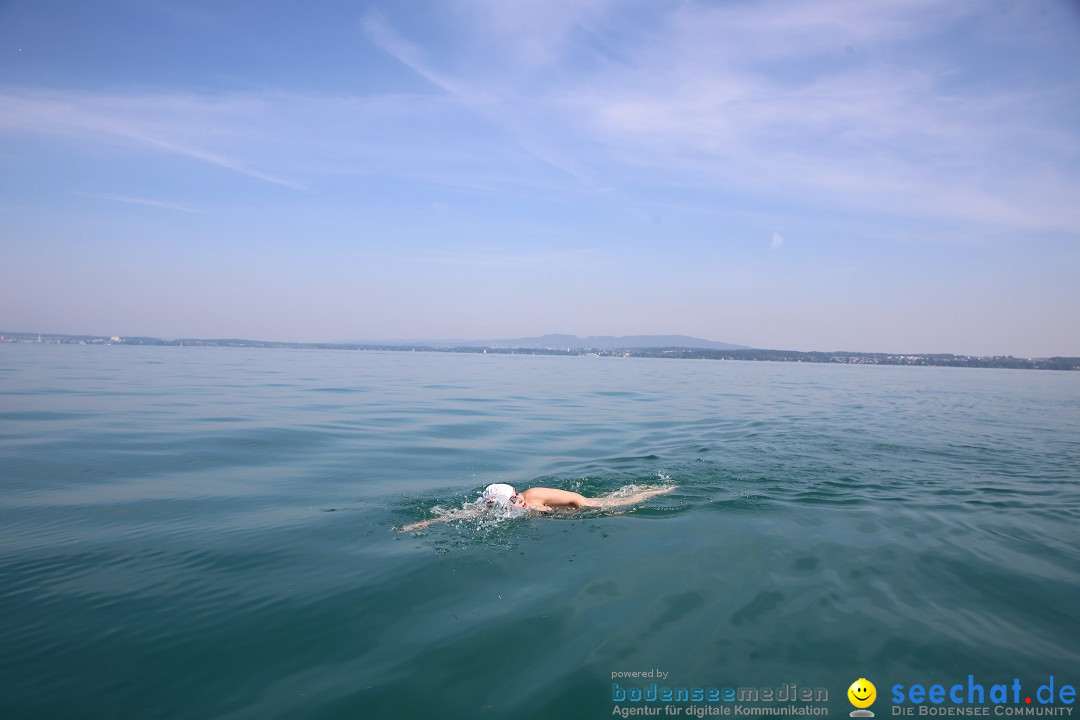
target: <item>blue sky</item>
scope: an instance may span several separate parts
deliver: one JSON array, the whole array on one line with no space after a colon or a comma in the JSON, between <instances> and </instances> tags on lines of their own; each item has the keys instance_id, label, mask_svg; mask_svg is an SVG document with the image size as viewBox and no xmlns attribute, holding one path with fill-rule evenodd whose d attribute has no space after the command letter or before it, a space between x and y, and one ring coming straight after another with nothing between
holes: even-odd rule
<instances>
[{"instance_id":1,"label":"blue sky","mask_svg":"<svg viewBox=\"0 0 1080 720\"><path fill-rule=\"evenodd\" d=\"M607 0L462 0L458 2L222 2L0 0L0 330L319 341L403 338L495 338L561 332L583 335L684 334L766 348L1080 356L1080 6L1070 0L719 2Z\"/></svg>"}]
</instances>

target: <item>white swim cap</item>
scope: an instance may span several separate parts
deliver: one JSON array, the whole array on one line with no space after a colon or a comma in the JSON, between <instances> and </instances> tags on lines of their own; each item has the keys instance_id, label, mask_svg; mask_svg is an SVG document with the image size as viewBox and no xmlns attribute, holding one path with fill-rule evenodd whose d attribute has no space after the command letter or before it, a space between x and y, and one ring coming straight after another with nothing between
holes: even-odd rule
<instances>
[{"instance_id":1,"label":"white swim cap","mask_svg":"<svg viewBox=\"0 0 1080 720\"><path fill-rule=\"evenodd\" d=\"M511 485L499 483L487 486L483 492L482 499L489 506L497 506L503 509L509 509L513 507L511 499L516 493L515 489Z\"/></svg>"}]
</instances>

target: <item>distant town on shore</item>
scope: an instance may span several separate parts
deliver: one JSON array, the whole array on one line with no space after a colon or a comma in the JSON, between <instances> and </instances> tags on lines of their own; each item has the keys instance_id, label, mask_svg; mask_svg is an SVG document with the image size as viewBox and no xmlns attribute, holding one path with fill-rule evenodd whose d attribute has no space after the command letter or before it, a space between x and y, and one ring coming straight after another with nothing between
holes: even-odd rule
<instances>
[{"instance_id":1,"label":"distant town on shore","mask_svg":"<svg viewBox=\"0 0 1080 720\"><path fill-rule=\"evenodd\" d=\"M882 365L965 367L1080 371L1080 357L1021 358L1010 356L974 356L937 353L884 353L841 351L805 351L758 349L682 336L649 336L581 338L565 335L553 335L512 340L470 341L409 341L330 343L310 343L225 339L164 339L142 336L109 336L0 332L0 343L190 347L214 347L372 351L394 351L542 355L760 361Z\"/></svg>"}]
</instances>

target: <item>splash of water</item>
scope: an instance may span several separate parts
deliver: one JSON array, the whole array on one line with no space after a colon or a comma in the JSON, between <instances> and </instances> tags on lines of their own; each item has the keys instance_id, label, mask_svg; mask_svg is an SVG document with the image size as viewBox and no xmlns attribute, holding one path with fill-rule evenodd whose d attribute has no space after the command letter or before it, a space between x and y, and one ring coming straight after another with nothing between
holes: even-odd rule
<instances>
[{"instance_id":1,"label":"splash of water","mask_svg":"<svg viewBox=\"0 0 1080 720\"><path fill-rule=\"evenodd\" d=\"M507 520L524 516L527 511L516 507L504 507L496 505L489 506L482 498L478 498L474 501L462 503L460 508L437 506L431 508L432 514L444 522L451 522L468 521L474 523L479 527L493 527Z\"/></svg>"}]
</instances>

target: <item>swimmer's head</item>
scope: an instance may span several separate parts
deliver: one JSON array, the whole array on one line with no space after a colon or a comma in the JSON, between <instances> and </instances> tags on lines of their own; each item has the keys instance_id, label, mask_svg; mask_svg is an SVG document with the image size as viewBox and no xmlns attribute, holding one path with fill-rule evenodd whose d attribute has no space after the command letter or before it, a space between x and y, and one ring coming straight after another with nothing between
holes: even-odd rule
<instances>
[{"instance_id":1,"label":"swimmer's head","mask_svg":"<svg viewBox=\"0 0 1080 720\"><path fill-rule=\"evenodd\" d=\"M507 484L500 483L487 486L483 492L482 499L485 504L489 507L507 510L515 506L514 499L517 494L514 488Z\"/></svg>"}]
</instances>

